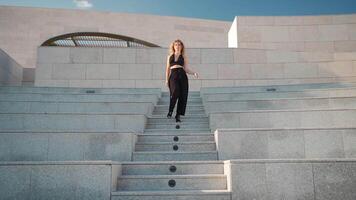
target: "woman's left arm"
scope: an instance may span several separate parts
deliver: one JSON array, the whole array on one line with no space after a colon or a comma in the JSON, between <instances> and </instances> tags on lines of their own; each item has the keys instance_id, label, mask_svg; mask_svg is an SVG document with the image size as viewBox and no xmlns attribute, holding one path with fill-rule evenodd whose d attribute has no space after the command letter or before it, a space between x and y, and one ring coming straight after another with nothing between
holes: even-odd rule
<instances>
[{"instance_id":1,"label":"woman's left arm","mask_svg":"<svg viewBox=\"0 0 356 200\"><path fill-rule=\"evenodd\" d=\"M186 72L187 73L193 75L197 78L198 78L198 74L199 73L195 72L188 67L188 60L186 56L184 56L184 69Z\"/></svg>"}]
</instances>

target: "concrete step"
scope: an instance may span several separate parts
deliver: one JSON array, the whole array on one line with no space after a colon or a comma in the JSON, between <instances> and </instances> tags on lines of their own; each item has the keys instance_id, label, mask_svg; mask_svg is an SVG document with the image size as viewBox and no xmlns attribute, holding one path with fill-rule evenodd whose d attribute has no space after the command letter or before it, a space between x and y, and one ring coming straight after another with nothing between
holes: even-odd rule
<instances>
[{"instance_id":1,"label":"concrete step","mask_svg":"<svg viewBox=\"0 0 356 200\"><path fill-rule=\"evenodd\" d=\"M153 109L153 102L142 102L138 103L130 102L118 102L120 103L112 102L92 102L88 103L84 102L55 102L33 101L0 101L0 113L104 113L139 114L150 114Z\"/></svg>"},{"instance_id":2,"label":"concrete step","mask_svg":"<svg viewBox=\"0 0 356 200\"><path fill-rule=\"evenodd\" d=\"M0 86L0 93L27 93L61 94L89 94L87 93L94 94L92 93L99 94L157 94L161 95L161 90L157 88L85 88L63 87L41 87L35 86L37 87L29 86Z\"/></svg>"},{"instance_id":3,"label":"concrete step","mask_svg":"<svg viewBox=\"0 0 356 200\"><path fill-rule=\"evenodd\" d=\"M211 142L164 142L136 143L135 147L135 151L174 151L178 152L193 151L215 151L216 149L215 141Z\"/></svg>"},{"instance_id":4,"label":"concrete step","mask_svg":"<svg viewBox=\"0 0 356 200\"><path fill-rule=\"evenodd\" d=\"M182 134L178 136L174 135L165 135L159 134L161 135L138 135L137 138L137 142L141 143L150 142L192 142L196 142L200 141L203 142L214 141L214 135L212 134L199 135L187 134Z\"/></svg>"},{"instance_id":5,"label":"concrete step","mask_svg":"<svg viewBox=\"0 0 356 200\"><path fill-rule=\"evenodd\" d=\"M214 189L221 190L227 189L227 180L226 175L218 174L210 174L208 175L133 175L119 176L118 179L117 190L122 191L140 191L144 190L148 191L183 190L210 190Z\"/></svg>"},{"instance_id":6,"label":"concrete step","mask_svg":"<svg viewBox=\"0 0 356 200\"><path fill-rule=\"evenodd\" d=\"M187 105L186 107L186 111L197 111L204 110L204 106L202 105ZM167 105L168 106L160 105L156 105L154 111L156 112L165 111L163 112L168 112L169 106ZM176 111L176 108L178 107L175 107L174 111Z\"/></svg>"},{"instance_id":7,"label":"concrete step","mask_svg":"<svg viewBox=\"0 0 356 200\"><path fill-rule=\"evenodd\" d=\"M200 93L196 94L188 94L188 99L193 98L200 98L201 97ZM170 95L168 94L162 93L161 96L161 98L166 99L170 99Z\"/></svg>"},{"instance_id":8,"label":"concrete step","mask_svg":"<svg viewBox=\"0 0 356 200\"><path fill-rule=\"evenodd\" d=\"M204 152L200 151L201 152L133 152L133 161L188 161L207 160L217 160L217 152L215 151L208 151Z\"/></svg>"},{"instance_id":9,"label":"concrete step","mask_svg":"<svg viewBox=\"0 0 356 200\"><path fill-rule=\"evenodd\" d=\"M191 97L193 98L188 98L187 100L188 104L191 102L197 103L202 102L202 98L200 97ZM160 98L159 102L160 104L167 103L169 104L170 100L169 98Z\"/></svg>"},{"instance_id":10,"label":"concrete step","mask_svg":"<svg viewBox=\"0 0 356 200\"><path fill-rule=\"evenodd\" d=\"M136 162L122 163L121 167L121 171L122 175L178 175L199 174L224 174L224 163L221 161L179 161L171 162L167 161L163 162Z\"/></svg>"},{"instance_id":11,"label":"concrete step","mask_svg":"<svg viewBox=\"0 0 356 200\"><path fill-rule=\"evenodd\" d=\"M41 101L64 102L157 102L159 97L160 96L149 94L113 94L115 95L109 94L22 94L24 93L12 94L0 93L0 101Z\"/></svg>"},{"instance_id":12,"label":"concrete step","mask_svg":"<svg viewBox=\"0 0 356 200\"><path fill-rule=\"evenodd\" d=\"M221 101L209 101L205 102L205 105L207 113L214 112L234 111L255 110L271 110L304 109L337 109L352 108L356 108L356 97L335 97L331 98L315 98L293 99L285 99L263 100L259 100Z\"/></svg>"},{"instance_id":13,"label":"concrete step","mask_svg":"<svg viewBox=\"0 0 356 200\"><path fill-rule=\"evenodd\" d=\"M201 135L210 134L212 130L208 129L188 129L183 126L179 128L181 129L176 129L175 127L171 129L146 129L144 130L144 134L155 135L163 135L161 134L168 135L184 135L188 134L197 135Z\"/></svg>"},{"instance_id":14,"label":"concrete step","mask_svg":"<svg viewBox=\"0 0 356 200\"><path fill-rule=\"evenodd\" d=\"M203 114L205 113L205 109L203 108L199 108L201 109L186 109L186 113L193 114ZM157 108L155 108L152 114L155 115L167 115L168 111L168 107L160 110L157 110ZM174 115L176 112L176 110L174 110L173 113Z\"/></svg>"},{"instance_id":15,"label":"concrete step","mask_svg":"<svg viewBox=\"0 0 356 200\"><path fill-rule=\"evenodd\" d=\"M278 85L256 86L250 86L228 87L209 87L201 88L200 94L201 92L202 96L204 94L215 93L245 93L249 92L252 93L261 92L265 92L269 90L274 89L277 91L287 91L285 92L294 91L302 91L309 90L307 91L315 90L313 91L324 90L329 90L348 89L346 88L352 89L356 89L356 82L342 83L334 82L336 83L321 83L299 84Z\"/></svg>"},{"instance_id":16,"label":"concrete step","mask_svg":"<svg viewBox=\"0 0 356 200\"><path fill-rule=\"evenodd\" d=\"M203 129L207 129L209 128L209 124L207 120L207 122L195 122L197 123L187 122L186 121L181 123L180 124L181 128L192 129L197 129L201 128ZM176 124L175 122L171 122L169 123L165 123L167 124L161 123L151 123L146 125L146 129L169 129L176 128Z\"/></svg>"},{"instance_id":17,"label":"concrete step","mask_svg":"<svg viewBox=\"0 0 356 200\"><path fill-rule=\"evenodd\" d=\"M167 118L166 114L162 115L152 115L148 117L148 123L154 123L158 122L163 123L168 123L174 121L175 121L175 117L173 114L171 118ZM207 120L208 118L208 116L204 114L194 114L190 115L181 116L179 117L183 120L186 120L190 122L203 122Z\"/></svg>"},{"instance_id":18,"label":"concrete step","mask_svg":"<svg viewBox=\"0 0 356 200\"><path fill-rule=\"evenodd\" d=\"M22 113L18 114L6 113L0 113L0 130L13 130L22 131L26 130L37 131L43 130L44 131L76 131L80 130L85 131L111 131L115 130L123 132L124 131L134 132L137 131L141 132L144 128L145 116L141 114L104 114L100 113L94 114L47 114Z\"/></svg>"},{"instance_id":19,"label":"concrete step","mask_svg":"<svg viewBox=\"0 0 356 200\"><path fill-rule=\"evenodd\" d=\"M356 109L334 109L332 110L273 110L233 112L210 113L210 129L215 130L221 128L346 128L353 127L356 123Z\"/></svg>"},{"instance_id":20,"label":"concrete step","mask_svg":"<svg viewBox=\"0 0 356 200\"><path fill-rule=\"evenodd\" d=\"M186 116L193 115L198 115L207 116L206 112L204 111L206 110L196 111L190 111L186 110L185 114ZM158 112L154 111L151 115L166 117L168 113L168 111L162 111ZM172 115L173 119L176 115L176 111L173 111Z\"/></svg>"},{"instance_id":21,"label":"concrete step","mask_svg":"<svg viewBox=\"0 0 356 200\"><path fill-rule=\"evenodd\" d=\"M285 92L272 92L250 93L218 93L206 94L202 97L204 102L209 101L223 101L228 100L226 101L237 100L249 100L266 99L264 100L271 99L290 99L313 98L319 98L342 97L356 97L356 89L342 89L344 90L339 89L341 90L329 91L328 90L322 91L323 90L315 91L307 91Z\"/></svg>"},{"instance_id":22,"label":"concrete step","mask_svg":"<svg viewBox=\"0 0 356 200\"><path fill-rule=\"evenodd\" d=\"M231 200L231 192L227 190L176 190L174 191L117 191L111 193L111 200L174 200L186 200L190 199L195 200Z\"/></svg>"}]
</instances>

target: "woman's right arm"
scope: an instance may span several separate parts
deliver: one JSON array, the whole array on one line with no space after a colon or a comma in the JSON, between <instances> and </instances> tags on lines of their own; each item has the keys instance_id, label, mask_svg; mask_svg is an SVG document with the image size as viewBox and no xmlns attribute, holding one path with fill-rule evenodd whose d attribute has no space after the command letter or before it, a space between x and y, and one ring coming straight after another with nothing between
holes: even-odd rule
<instances>
[{"instance_id":1,"label":"woman's right arm","mask_svg":"<svg viewBox=\"0 0 356 200\"><path fill-rule=\"evenodd\" d=\"M171 56L167 56L166 69L166 84L168 88L168 84L170 73L169 58Z\"/></svg>"}]
</instances>

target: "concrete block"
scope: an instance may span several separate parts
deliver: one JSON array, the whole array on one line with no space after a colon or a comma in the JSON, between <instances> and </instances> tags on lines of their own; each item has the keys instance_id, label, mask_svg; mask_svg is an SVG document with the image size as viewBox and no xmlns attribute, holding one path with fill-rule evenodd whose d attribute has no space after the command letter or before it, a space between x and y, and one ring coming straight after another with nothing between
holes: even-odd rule
<instances>
[{"instance_id":1,"label":"concrete block","mask_svg":"<svg viewBox=\"0 0 356 200\"><path fill-rule=\"evenodd\" d=\"M26 199L30 197L31 193L31 168L26 166L11 166L2 165L4 166L0 166L0 190L1 198L4 199Z\"/></svg>"},{"instance_id":2,"label":"concrete block","mask_svg":"<svg viewBox=\"0 0 356 200\"><path fill-rule=\"evenodd\" d=\"M222 131L218 131L214 134L217 134L217 147L219 156L219 160L238 159L262 159L268 157L268 136L265 134L259 134L258 132L250 131L235 133L237 132Z\"/></svg>"},{"instance_id":3,"label":"concrete block","mask_svg":"<svg viewBox=\"0 0 356 200\"><path fill-rule=\"evenodd\" d=\"M354 14L344 14L342 15L334 15L332 16L333 20L333 24L355 24L356 22L356 15Z\"/></svg>"},{"instance_id":4,"label":"concrete block","mask_svg":"<svg viewBox=\"0 0 356 200\"><path fill-rule=\"evenodd\" d=\"M274 51L268 51L266 52L267 58L267 62L270 63L290 63L297 62L299 61L299 57L300 53L296 52L292 52Z\"/></svg>"},{"instance_id":5,"label":"concrete block","mask_svg":"<svg viewBox=\"0 0 356 200\"><path fill-rule=\"evenodd\" d=\"M71 63L70 56L70 48L62 47L39 47L37 50L38 59L37 60L38 63L50 63L48 64L57 63Z\"/></svg>"},{"instance_id":6,"label":"concrete block","mask_svg":"<svg viewBox=\"0 0 356 200\"><path fill-rule=\"evenodd\" d=\"M354 40L350 40L346 41L334 41L335 51L337 52L341 52L356 51L356 41Z\"/></svg>"},{"instance_id":7,"label":"concrete block","mask_svg":"<svg viewBox=\"0 0 356 200\"><path fill-rule=\"evenodd\" d=\"M88 63L92 64L97 63L103 63L103 48L70 48L70 55L71 63L81 63L85 64Z\"/></svg>"},{"instance_id":8,"label":"concrete block","mask_svg":"<svg viewBox=\"0 0 356 200\"><path fill-rule=\"evenodd\" d=\"M237 36L238 37L237 40L239 46L237 47L242 48L244 48L245 47L240 44L242 42L246 43L245 44L254 42L259 43L261 42L262 34L262 28L264 27L256 26L241 26L237 28L237 35L235 35L235 37ZM247 46L250 47L250 45Z\"/></svg>"},{"instance_id":9,"label":"concrete block","mask_svg":"<svg viewBox=\"0 0 356 200\"><path fill-rule=\"evenodd\" d=\"M80 168L76 170L78 174L76 178L77 178L77 183L80 187L77 187L76 195L76 199L105 199L109 200L111 195L110 196L111 188L111 166L107 165L100 165L98 166L92 165L90 166L80 166Z\"/></svg>"},{"instance_id":10,"label":"concrete block","mask_svg":"<svg viewBox=\"0 0 356 200\"><path fill-rule=\"evenodd\" d=\"M270 199L306 199L310 200L314 199L313 175L312 164L308 163L266 163L266 177L268 186L269 194Z\"/></svg>"},{"instance_id":11,"label":"concrete block","mask_svg":"<svg viewBox=\"0 0 356 200\"><path fill-rule=\"evenodd\" d=\"M1 114L0 117L0 129L4 130L17 129L22 129L24 128L24 124L23 119L21 116L12 115L8 114Z\"/></svg>"},{"instance_id":12,"label":"concrete block","mask_svg":"<svg viewBox=\"0 0 356 200\"><path fill-rule=\"evenodd\" d=\"M304 138L302 133L295 131L266 131L268 136L268 158L271 159L275 159L302 158L300 159L305 158L304 142ZM261 133L259 134L263 134L265 133Z\"/></svg>"},{"instance_id":13,"label":"concrete block","mask_svg":"<svg viewBox=\"0 0 356 200\"><path fill-rule=\"evenodd\" d=\"M72 166L68 165L39 165L33 167L31 182L31 198L36 199L46 199L50 198L63 199L110 199L111 175L111 167L107 165L97 165L99 166L92 165L87 166L76 165ZM61 183L59 187L58 183Z\"/></svg>"},{"instance_id":14,"label":"concrete block","mask_svg":"<svg viewBox=\"0 0 356 200\"><path fill-rule=\"evenodd\" d=\"M348 158L355 158L356 156L356 134L355 130L351 129L349 130L344 130L343 135L343 142L345 157Z\"/></svg>"},{"instance_id":15,"label":"concrete block","mask_svg":"<svg viewBox=\"0 0 356 200\"><path fill-rule=\"evenodd\" d=\"M187 48L186 51L186 56L188 61L187 64L188 62L188 67L192 65L195 66L194 64L197 64L201 63L201 49L199 48Z\"/></svg>"},{"instance_id":16,"label":"concrete block","mask_svg":"<svg viewBox=\"0 0 356 200\"><path fill-rule=\"evenodd\" d=\"M142 133L145 127L147 120L146 116L142 115L136 115L130 114L132 115L128 115L116 116L115 121L115 126L116 130L119 130L123 132L136 133Z\"/></svg>"},{"instance_id":17,"label":"concrete block","mask_svg":"<svg viewBox=\"0 0 356 200\"><path fill-rule=\"evenodd\" d=\"M304 45L304 50L307 52L333 52L335 51L334 47L334 43L331 41L318 41L312 42L313 41L309 42L305 42Z\"/></svg>"},{"instance_id":18,"label":"concrete block","mask_svg":"<svg viewBox=\"0 0 356 200\"><path fill-rule=\"evenodd\" d=\"M273 79L284 78L284 68L283 64L275 63L277 64L251 64L250 67L251 72L250 77L253 79Z\"/></svg>"},{"instance_id":19,"label":"concrete block","mask_svg":"<svg viewBox=\"0 0 356 200\"><path fill-rule=\"evenodd\" d=\"M343 140L343 135L339 133L335 133L332 131L325 132L325 131L321 132L315 131L309 131L304 135L305 139L305 154L306 158L341 158L345 157L344 153Z\"/></svg>"},{"instance_id":20,"label":"concrete block","mask_svg":"<svg viewBox=\"0 0 356 200\"><path fill-rule=\"evenodd\" d=\"M135 80L135 87L138 88L167 88L166 83L165 85L165 80Z\"/></svg>"},{"instance_id":21,"label":"concrete block","mask_svg":"<svg viewBox=\"0 0 356 200\"><path fill-rule=\"evenodd\" d=\"M328 24L332 24L333 20L332 16L326 15L322 16L304 16L303 15L304 25L317 25Z\"/></svg>"},{"instance_id":22,"label":"concrete block","mask_svg":"<svg viewBox=\"0 0 356 200\"><path fill-rule=\"evenodd\" d=\"M335 52L334 55L334 60L337 61L356 61L356 52Z\"/></svg>"},{"instance_id":23,"label":"concrete block","mask_svg":"<svg viewBox=\"0 0 356 200\"><path fill-rule=\"evenodd\" d=\"M103 80L69 80L69 87L75 87L79 88L77 87L84 88L101 88L102 86L102 84Z\"/></svg>"},{"instance_id":24,"label":"concrete block","mask_svg":"<svg viewBox=\"0 0 356 200\"><path fill-rule=\"evenodd\" d=\"M300 61L303 62L323 62L334 61L334 57L333 53L325 52L301 52L299 53L300 57Z\"/></svg>"},{"instance_id":25,"label":"concrete block","mask_svg":"<svg viewBox=\"0 0 356 200\"><path fill-rule=\"evenodd\" d=\"M234 49L234 63L267 63L266 50L260 50L242 49Z\"/></svg>"},{"instance_id":26,"label":"concrete block","mask_svg":"<svg viewBox=\"0 0 356 200\"><path fill-rule=\"evenodd\" d=\"M240 26L258 26L263 25L265 26L270 25L274 25L275 23L275 17L273 16L265 16L261 17L257 16L239 16L237 19L238 24L238 28Z\"/></svg>"},{"instance_id":27,"label":"concrete block","mask_svg":"<svg viewBox=\"0 0 356 200\"><path fill-rule=\"evenodd\" d=\"M86 68L85 64L53 64L53 69L52 78L56 80L84 80L85 78Z\"/></svg>"},{"instance_id":28,"label":"concrete block","mask_svg":"<svg viewBox=\"0 0 356 200\"><path fill-rule=\"evenodd\" d=\"M317 63L285 63L284 66L284 77L287 78L316 78L318 77L319 67Z\"/></svg>"},{"instance_id":29,"label":"concrete block","mask_svg":"<svg viewBox=\"0 0 356 200\"><path fill-rule=\"evenodd\" d=\"M104 48L103 51L103 63L135 63L136 61L136 49L124 48Z\"/></svg>"},{"instance_id":30,"label":"concrete block","mask_svg":"<svg viewBox=\"0 0 356 200\"><path fill-rule=\"evenodd\" d=\"M302 113L298 113L297 115L299 115L301 122L301 126L304 127L327 127L334 126L333 117L332 113L331 113L327 111L320 111L316 112L310 111L306 111Z\"/></svg>"},{"instance_id":31,"label":"concrete block","mask_svg":"<svg viewBox=\"0 0 356 200\"><path fill-rule=\"evenodd\" d=\"M121 81L122 80L129 79L140 79L147 80L147 79L151 80L152 78L152 65L150 64L120 64L119 69L120 67L120 72L119 72Z\"/></svg>"},{"instance_id":32,"label":"concrete block","mask_svg":"<svg viewBox=\"0 0 356 200\"><path fill-rule=\"evenodd\" d=\"M295 52L295 51L298 52L305 51L305 47L304 42L299 41L297 42L278 42L266 43L263 45L267 48L265 49L272 49L280 51Z\"/></svg>"},{"instance_id":33,"label":"concrete block","mask_svg":"<svg viewBox=\"0 0 356 200\"><path fill-rule=\"evenodd\" d=\"M189 82L189 91L199 91L202 86L202 80L196 79L190 79L188 76ZM165 88L167 88L166 86Z\"/></svg>"},{"instance_id":34,"label":"concrete block","mask_svg":"<svg viewBox=\"0 0 356 200\"><path fill-rule=\"evenodd\" d=\"M231 181L232 199L267 199L269 198L267 181L266 176L266 167L264 163L260 163L252 164L249 163L245 164L241 163L231 164Z\"/></svg>"},{"instance_id":35,"label":"concrete block","mask_svg":"<svg viewBox=\"0 0 356 200\"><path fill-rule=\"evenodd\" d=\"M48 80L52 79L52 64L50 63L38 63L35 70L35 79L38 80L44 80L42 79Z\"/></svg>"},{"instance_id":36,"label":"concrete block","mask_svg":"<svg viewBox=\"0 0 356 200\"><path fill-rule=\"evenodd\" d=\"M224 64L233 63L233 49L201 49L201 63L204 64Z\"/></svg>"},{"instance_id":37,"label":"concrete block","mask_svg":"<svg viewBox=\"0 0 356 200\"><path fill-rule=\"evenodd\" d=\"M22 102L13 102L1 101L0 104L0 113L25 113L29 111L30 109L30 103Z\"/></svg>"},{"instance_id":38,"label":"concrete block","mask_svg":"<svg viewBox=\"0 0 356 200\"><path fill-rule=\"evenodd\" d=\"M218 69L218 79L249 79L251 76L251 72L250 65L248 64L219 64Z\"/></svg>"},{"instance_id":39,"label":"concrete block","mask_svg":"<svg viewBox=\"0 0 356 200\"><path fill-rule=\"evenodd\" d=\"M352 200L356 198L356 193L353 191L356 186L356 168L355 163L351 162L350 163L344 162L331 162L329 163L313 163L314 184L315 192L315 200L328 200L337 199Z\"/></svg>"},{"instance_id":40,"label":"concrete block","mask_svg":"<svg viewBox=\"0 0 356 200\"><path fill-rule=\"evenodd\" d=\"M90 79L88 80L95 79L102 79L106 80L115 79L119 79L119 65L117 64L87 64L86 67L86 79Z\"/></svg>"},{"instance_id":41,"label":"concrete block","mask_svg":"<svg viewBox=\"0 0 356 200\"><path fill-rule=\"evenodd\" d=\"M166 78L166 64L152 64L152 79L155 80L165 80Z\"/></svg>"},{"instance_id":42,"label":"concrete block","mask_svg":"<svg viewBox=\"0 0 356 200\"><path fill-rule=\"evenodd\" d=\"M204 79L202 80L209 79L218 79L218 64L194 64L194 66L190 68L193 69L191 70L198 72L199 76L199 79Z\"/></svg>"},{"instance_id":43,"label":"concrete block","mask_svg":"<svg viewBox=\"0 0 356 200\"><path fill-rule=\"evenodd\" d=\"M289 29L290 41L318 41L319 35L319 33L318 26L290 26L288 27Z\"/></svg>"},{"instance_id":44,"label":"concrete block","mask_svg":"<svg viewBox=\"0 0 356 200\"><path fill-rule=\"evenodd\" d=\"M231 86L230 87L234 86L234 80L203 80L201 81L202 87L227 87Z\"/></svg>"},{"instance_id":45,"label":"concrete block","mask_svg":"<svg viewBox=\"0 0 356 200\"><path fill-rule=\"evenodd\" d=\"M337 62L333 62L319 63L319 77L337 77L352 76L353 74L353 66L352 61L335 61Z\"/></svg>"},{"instance_id":46,"label":"concrete block","mask_svg":"<svg viewBox=\"0 0 356 200\"><path fill-rule=\"evenodd\" d=\"M103 88L135 88L135 80L102 80L102 84Z\"/></svg>"},{"instance_id":47,"label":"concrete block","mask_svg":"<svg viewBox=\"0 0 356 200\"><path fill-rule=\"evenodd\" d=\"M348 33L348 29L347 25L343 24L344 25L320 25L319 28L318 26L320 35L319 36L319 41L342 41L349 40Z\"/></svg>"},{"instance_id":48,"label":"concrete block","mask_svg":"<svg viewBox=\"0 0 356 200\"><path fill-rule=\"evenodd\" d=\"M139 48L137 49L136 50L136 63L143 64L152 64L157 63L166 64L167 58L167 57L169 54L169 50L165 48L147 48L149 49L143 48Z\"/></svg>"},{"instance_id":49,"label":"concrete block","mask_svg":"<svg viewBox=\"0 0 356 200\"><path fill-rule=\"evenodd\" d=\"M356 22L353 23L355 24L348 24L348 31L349 39L355 41L356 39Z\"/></svg>"},{"instance_id":50,"label":"concrete block","mask_svg":"<svg viewBox=\"0 0 356 200\"><path fill-rule=\"evenodd\" d=\"M35 79L35 81L34 85L40 87L45 87L43 86L50 87L69 87L69 80L43 80Z\"/></svg>"},{"instance_id":51,"label":"concrete block","mask_svg":"<svg viewBox=\"0 0 356 200\"><path fill-rule=\"evenodd\" d=\"M261 39L262 42L287 42L291 41L290 38L289 33L288 26L264 26L262 30Z\"/></svg>"},{"instance_id":52,"label":"concrete block","mask_svg":"<svg viewBox=\"0 0 356 200\"><path fill-rule=\"evenodd\" d=\"M296 25L303 25L304 23L304 19L303 21L304 16L279 16L277 17L278 16L274 17L275 21L274 19L274 25L279 26L283 25L284 26L289 25L287 26Z\"/></svg>"},{"instance_id":53,"label":"concrete block","mask_svg":"<svg viewBox=\"0 0 356 200\"><path fill-rule=\"evenodd\" d=\"M53 161L66 161L70 160L79 161L84 160L84 148L85 140L84 134L62 133L51 133L53 134L48 134L48 160Z\"/></svg>"}]
</instances>

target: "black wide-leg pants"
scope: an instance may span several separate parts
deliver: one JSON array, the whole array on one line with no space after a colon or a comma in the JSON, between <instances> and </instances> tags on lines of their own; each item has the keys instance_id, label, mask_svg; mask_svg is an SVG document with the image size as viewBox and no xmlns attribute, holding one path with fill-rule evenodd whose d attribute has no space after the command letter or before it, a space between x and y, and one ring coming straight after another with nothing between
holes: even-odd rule
<instances>
[{"instance_id":1,"label":"black wide-leg pants","mask_svg":"<svg viewBox=\"0 0 356 200\"><path fill-rule=\"evenodd\" d=\"M169 80L170 98L169 112L173 112L175 105L178 99L177 111L177 115L185 115L188 93L188 78L184 69L182 68L174 68L176 69L171 69L170 74Z\"/></svg>"}]
</instances>

